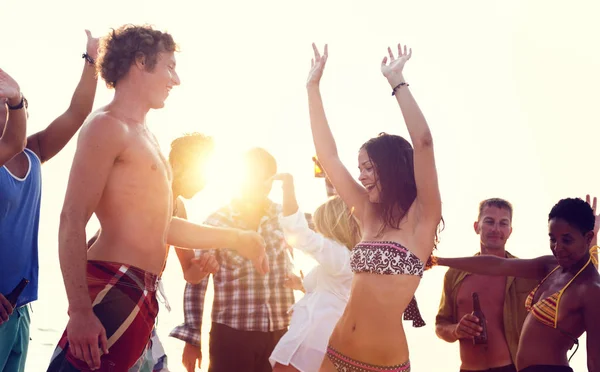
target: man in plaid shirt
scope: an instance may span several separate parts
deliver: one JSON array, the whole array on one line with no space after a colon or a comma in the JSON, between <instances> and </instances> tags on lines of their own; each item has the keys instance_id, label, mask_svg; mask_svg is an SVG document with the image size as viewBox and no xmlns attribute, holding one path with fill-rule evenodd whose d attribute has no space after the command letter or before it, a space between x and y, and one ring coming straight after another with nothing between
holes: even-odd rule
<instances>
[{"instance_id":1,"label":"man in plaid shirt","mask_svg":"<svg viewBox=\"0 0 600 372\"><path fill-rule=\"evenodd\" d=\"M270 178L278 172L275 159L265 149L255 148L247 152L245 157L247 173L241 196L211 215L204 223L220 227L234 227L245 230L257 231L265 241L270 270L266 275L259 274L251 262L230 249L223 249L212 252L204 251L199 254L215 254L221 269L213 274L214 294L210 340L210 372L230 372L234 371L255 372L271 371L269 357L276 344L287 330L290 318L288 310L294 303L293 291L283 285L291 266L287 251L291 249L285 241L279 221L281 206L268 199L271 188ZM208 276L198 285L186 284L184 299L184 323L173 330L170 335L186 342L183 355L183 361L187 371L194 371L196 360L199 367L201 362L200 339L204 300L208 282Z\"/></svg>"}]
</instances>

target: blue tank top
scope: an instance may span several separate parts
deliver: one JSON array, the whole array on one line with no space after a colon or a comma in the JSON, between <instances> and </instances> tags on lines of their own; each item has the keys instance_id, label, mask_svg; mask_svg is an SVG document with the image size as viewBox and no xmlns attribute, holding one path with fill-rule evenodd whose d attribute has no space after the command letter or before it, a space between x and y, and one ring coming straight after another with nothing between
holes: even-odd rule
<instances>
[{"instance_id":1,"label":"blue tank top","mask_svg":"<svg viewBox=\"0 0 600 372\"><path fill-rule=\"evenodd\" d=\"M18 283L24 278L30 281L18 300L16 306L22 306L37 299L38 291L38 232L40 212L41 190L41 163L38 157L28 148L24 152L29 161L29 169L24 178L15 177L5 166L0 167L0 293L5 295L11 292Z\"/></svg>"}]
</instances>

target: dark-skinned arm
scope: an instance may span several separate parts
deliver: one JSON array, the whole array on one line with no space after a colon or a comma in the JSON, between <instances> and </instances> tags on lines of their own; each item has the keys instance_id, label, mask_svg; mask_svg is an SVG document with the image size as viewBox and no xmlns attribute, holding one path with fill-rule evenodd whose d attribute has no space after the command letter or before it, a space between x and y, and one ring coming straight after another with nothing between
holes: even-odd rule
<instances>
[{"instance_id":1,"label":"dark-skinned arm","mask_svg":"<svg viewBox=\"0 0 600 372\"><path fill-rule=\"evenodd\" d=\"M463 271L475 274L497 276L516 277L538 279L545 277L549 270L558 264L554 256L543 256L532 259L503 258L489 255L481 255L473 257L451 258L436 257L437 265L451 267Z\"/></svg>"},{"instance_id":2,"label":"dark-skinned arm","mask_svg":"<svg viewBox=\"0 0 600 372\"><path fill-rule=\"evenodd\" d=\"M29 136L27 143L27 147L37 155L41 162L48 161L63 149L81 127L92 110L97 86L97 76L95 66L85 61L80 81L74 93L70 104L66 111L52 122L48 127L41 131ZM90 32L86 30L87 38L88 36L87 49L88 55L95 59L97 55L98 43L98 39L91 36Z\"/></svg>"}]
</instances>

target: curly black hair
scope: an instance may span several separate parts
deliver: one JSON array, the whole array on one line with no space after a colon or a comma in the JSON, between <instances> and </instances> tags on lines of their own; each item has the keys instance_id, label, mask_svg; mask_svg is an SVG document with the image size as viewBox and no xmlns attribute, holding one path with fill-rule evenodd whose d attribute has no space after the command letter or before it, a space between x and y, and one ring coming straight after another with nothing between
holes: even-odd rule
<instances>
[{"instance_id":1,"label":"curly black hair","mask_svg":"<svg viewBox=\"0 0 600 372\"><path fill-rule=\"evenodd\" d=\"M156 65L158 54L162 52L174 52L178 50L177 44L174 41L172 36L168 33L155 30L150 25L139 26L128 24L111 31L108 35L101 40L97 67L98 71L106 83L107 87L114 88L119 80L123 78L127 73L131 65L135 62L137 58L145 57L145 66L148 71L152 71Z\"/></svg>"},{"instance_id":2,"label":"curly black hair","mask_svg":"<svg viewBox=\"0 0 600 372\"><path fill-rule=\"evenodd\" d=\"M576 228L584 235L591 231L593 231L595 223L595 218L594 213L590 205L580 198L566 198L561 200L556 204L554 205L549 214L548 221L555 219L561 219L565 221L570 225Z\"/></svg>"}]
</instances>

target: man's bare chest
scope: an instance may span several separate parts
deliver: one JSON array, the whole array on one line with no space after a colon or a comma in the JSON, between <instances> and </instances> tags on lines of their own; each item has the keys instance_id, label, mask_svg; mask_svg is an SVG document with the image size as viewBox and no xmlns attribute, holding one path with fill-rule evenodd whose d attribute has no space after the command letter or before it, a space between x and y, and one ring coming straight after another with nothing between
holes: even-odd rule
<instances>
[{"instance_id":1,"label":"man's bare chest","mask_svg":"<svg viewBox=\"0 0 600 372\"><path fill-rule=\"evenodd\" d=\"M471 274L466 277L459 285L457 295L457 307L460 313L469 313L473 311L473 305L472 294L476 292L479 297L482 309L486 315L502 314L504 305L506 286L506 277L477 275Z\"/></svg>"}]
</instances>

